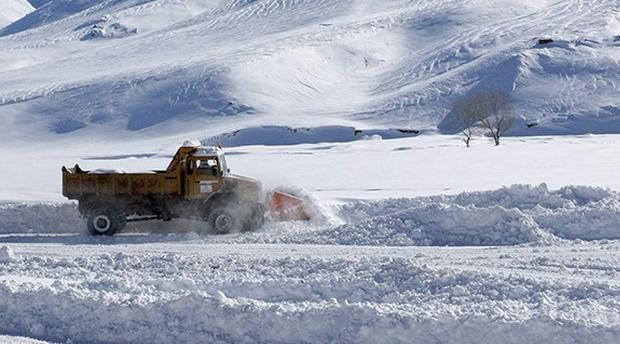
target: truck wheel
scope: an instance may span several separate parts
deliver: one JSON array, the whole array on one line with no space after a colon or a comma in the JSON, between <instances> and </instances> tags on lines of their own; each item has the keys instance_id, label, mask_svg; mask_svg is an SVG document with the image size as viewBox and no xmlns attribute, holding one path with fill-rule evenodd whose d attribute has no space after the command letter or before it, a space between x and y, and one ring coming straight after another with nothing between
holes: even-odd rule
<instances>
[{"instance_id":1,"label":"truck wheel","mask_svg":"<svg viewBox=\"0 0 620 344\"><path fill-rule=\"evenodd\" d=\"M106 235L110 236L121 230L124 226L126 222L120 215L117 211L109 209L98 209L90 213L87 218L87 227L90 234L96 236Z\"/></svg>"},{"instance_id":2,"label":"truck wheel","mask_svg":"<svg viewBox=\"0 0 620 344\"><path fill-rule=\"evenodd\" d=\"M238 217L234 212L227 208L219 208L212 210L208 217L207 221L209 228L213 233L218 234L226 234L241 231L241 222Z\"/></svg>"}]
</instances>

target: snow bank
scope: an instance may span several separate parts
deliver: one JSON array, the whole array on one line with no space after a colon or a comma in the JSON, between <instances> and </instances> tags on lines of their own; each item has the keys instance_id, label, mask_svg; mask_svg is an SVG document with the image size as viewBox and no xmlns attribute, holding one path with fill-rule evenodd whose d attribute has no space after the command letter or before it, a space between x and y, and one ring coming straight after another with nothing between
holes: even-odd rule
<instances>
[{"instance_id":1,"label":"snow bank","mask_svg":"<svg viewBox=\"0 0 620 344\"><path fill-rule=\"evenodd\" d=\"M545 183L537 186L515 185L498 190L486 192L464 193L453 198L456 203L481 207L496 205L506 208L516 208L531 216L541 229L564 239L581 239L586 240L609 239L620 239L620 195L616 192L602 188L579 186L567 186L555 191L550 191Z\"/></svg>"},{"instance_id":2,"label":"snow bank","mask_svg":"<svg viewBox=\"0 0 620 344\"><path fill-rule=\"evenodd\" d=\"M609 199L591 203L582 206L570 208L564 208L553 211L546 209L536 209L534 216L536 222L542 227L561 238L572 239L594 240L601 239L620 239L620 201L616 199Z\"/></svg>"},{"instance_id":3,"label":"snow bank","mask_svg":"<svg viewBox=\"0 0 620 344\"><path fill-rule=\"evenodd\" d=\"M328 239L344 244L350 240L358 244L376 245L382 240L388 244L404 245L502 245L535 242L540 243L557 238L591 240L620 238L620 194L606 189L581 186L568 186L551 192L545 183L537 186L515 185L496 190L480 192L467 192L452 196L442 196L412 199L396 199L377 201L361 201L343 205L340 212L345 220L352 224L326 231Z\"/></svg>"},{"instance_id":4,"label":"snow bank","mask_svg":"<svg viewBox=\"0 0 620 344\"><path fill-rule=\"evenodd\" d=\"M582 323L562 322L543 317L521 322L495 321L484 316L454 316L444 315L437 319L418 317L402 313L398 306L387 306L382 309L364 303L342 304L335 300L302 305L286 303L272 303L243 298L229 298L223 293L210 294L202 292L182 294L169 300L147 302L107 300L94 295L94 300L86 299L78 293L69 291L37 290L16 291L13 287L1 286L0 295L14 306L2 316L2 322L26 332L52 339L61 339L69 335L76 340L97 343L120 342L139 342L160 343L183 342L187 343L204 342L233 343L284 342L323 343L327 342L376 343L389 338L392 343L410 343L411 338L419 338L418 343L438 343L433 338L458 339L458 343L480 343L493 338L504 343L530 343L545 337L548 343L565 343L569 341L585 343L613 343L620 333L617 328L594 328ZM508 333L519 333L519 336L503 337Z\"/></svg>"},{"instance_id":5,"label":"snow bank","mask_svg":"<svg viewBox=\"0 0 620 344\"><path fill-rule=\"evenodd\" d=\"M514 245L527 243L542 244L562 239L573 240L591 240L620 239L620 194L606 189L578 186L569 186L550 191L544 183L538 186L516 185L491 191L462 193L457 195L350 202L334 209L323 204L304 189L288 186L280 186L275 189L303 198L311 215L312 221L275 223L269 222L257 233L247 233L221 237L207 237L205 240L252 243L287 243L356 245L425 246ZM74 204L10 204L0 206L0 233L40 233L83 232L84 225ZM149 222L136 226L138 230L172 232L185 232L189 230L202 228L202 222L174 221L170 223Z\"/></svg>"},{"instance_id":6,"label":"snow bank","mask_svg":"<svg viewBox=\"0 0 620 344\"><path fill-rule=\"evenodd\" d=\"M267 223L263 232L222 239L226 242L241 242L314 244L412 246L457 246L490 245L546 244L565 239L576 240L620 239L620 195L609 190L579 186L568 186L551 192L544 183L538 186L516 185L486 192L467 192L458 195L351 202L340 206L335 215L346 224L339 224L335 221L309 224Z\"/></svg>"},{"instance_id":7,"label":"snow bank","mask_svg":"<svg viewBox=\"0 0 620 344\"><path fill-rule=\"evenodd\" d=\"M505 208L509 208L530 209L537 206L541 206L547 208L560 208L568 206L570 201L556 194L549 192L545 183L538 186L522 185L515 185L491 191L462 193L453 198L453 202L463 205L473 205L479 207L499 206Z\"/></svg>"},{"instance_id":8,"label":"snow bank","mask_svg":"<svg viewBox=\"0 0 620 344\"><path fill-rule=\"evenodd\" d=\"M578 186L567 186L555 191L550 191L545 183L536 186L526 185L514 185L491 191L475 192L468 192L460 194L454 197L446 197L452 199L455 203L463 205L475 205L479 207L485 207L496 205L507 208L531 209L535 207L542 207L551 209L566 208L577 206L599 201L608 198L617 198L618 195L609 190L594 187Z\"/></svg>"},{"instance_id":9,"label":"snow bank","mask_svg":"<svg viewBox=\"0 0 620 344\"><path fill-rule=\"evenodd\" d=\"M479 208L472 206L465 207L454 204L435 203L408 209L390 214L376 217L362 223L345 225L331 229L321 233L319 241L323 240L329 243L351 245L389 245L402 246L415 245L434 246L505 245L512 245L526 243L539 243L551 238L539 228L532 218L515 209L507 209L497 206L485 208Z\"/></svg>"},{"instance_id":10,"label":"snow bank","mask_svg":"<svg viewBox=\"0 0 620 344\"><path fill-rule=\"evenodd\" d=\"M52 233L75 232L83 232L84 225L84 221L81 219L76 205L72 203L63 204L47 203L35 204L23 203L0 205L0 234L5 233Z\"/></svg>"}]
</instances>

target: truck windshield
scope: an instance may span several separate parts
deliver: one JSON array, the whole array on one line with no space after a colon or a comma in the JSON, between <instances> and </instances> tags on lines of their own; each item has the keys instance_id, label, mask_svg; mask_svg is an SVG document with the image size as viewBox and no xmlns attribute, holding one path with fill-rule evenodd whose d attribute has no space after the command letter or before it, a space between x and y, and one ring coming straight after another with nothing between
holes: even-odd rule
<instances>
[{"instance_id":1,"label":"truck windshield","mask_svg":"<svg viewBox=\"0 0 620 344\"><path fill-rule=\"evenodd\" d=\"M214 158L210 158L212 159L202 159L197 161L197 170L198 174L205 175L210 175L217 176L217 168L218 164L216 159Z\"/></svg>"}]
</instances>

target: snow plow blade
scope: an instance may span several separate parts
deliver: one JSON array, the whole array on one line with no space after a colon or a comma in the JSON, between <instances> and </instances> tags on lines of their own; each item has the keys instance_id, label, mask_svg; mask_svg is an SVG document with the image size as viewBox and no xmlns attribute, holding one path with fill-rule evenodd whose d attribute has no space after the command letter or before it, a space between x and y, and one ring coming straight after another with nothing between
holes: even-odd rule
<instances>
[{"instance_id":1,"label":"snow plow blade","mask_svg":"<svg viewBox=\"0 0 620 344\"><path fill-rule=\"evenodd\" d=\"M304 200L298 197L278 191L274 191L267 203L270 216L273 220L280 221L290 221L294 220L303 221L310 221L310 214L306 208L306 204Z\"/></svg>"}]
</instances>

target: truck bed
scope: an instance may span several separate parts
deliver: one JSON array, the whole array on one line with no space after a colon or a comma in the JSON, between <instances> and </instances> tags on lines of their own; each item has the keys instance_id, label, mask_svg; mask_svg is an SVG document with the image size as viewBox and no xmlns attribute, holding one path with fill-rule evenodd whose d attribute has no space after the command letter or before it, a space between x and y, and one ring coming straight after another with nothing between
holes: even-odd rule
<instances>
[{"instance_id":1,"label":"truck bed","mask_svg":"<svg viewBox=\"0 0 620 344\"><path fill-rule=\"evenodd\" d=\"M72 168L62 167L63 179L63 195L71 199L79 199L86 195L156 195L177 194L181 191L180 178L174 173L169 173L165 171L157 171L154 173L92 173L80 169L77 165Z\"/></svg>"}]
</instances>

